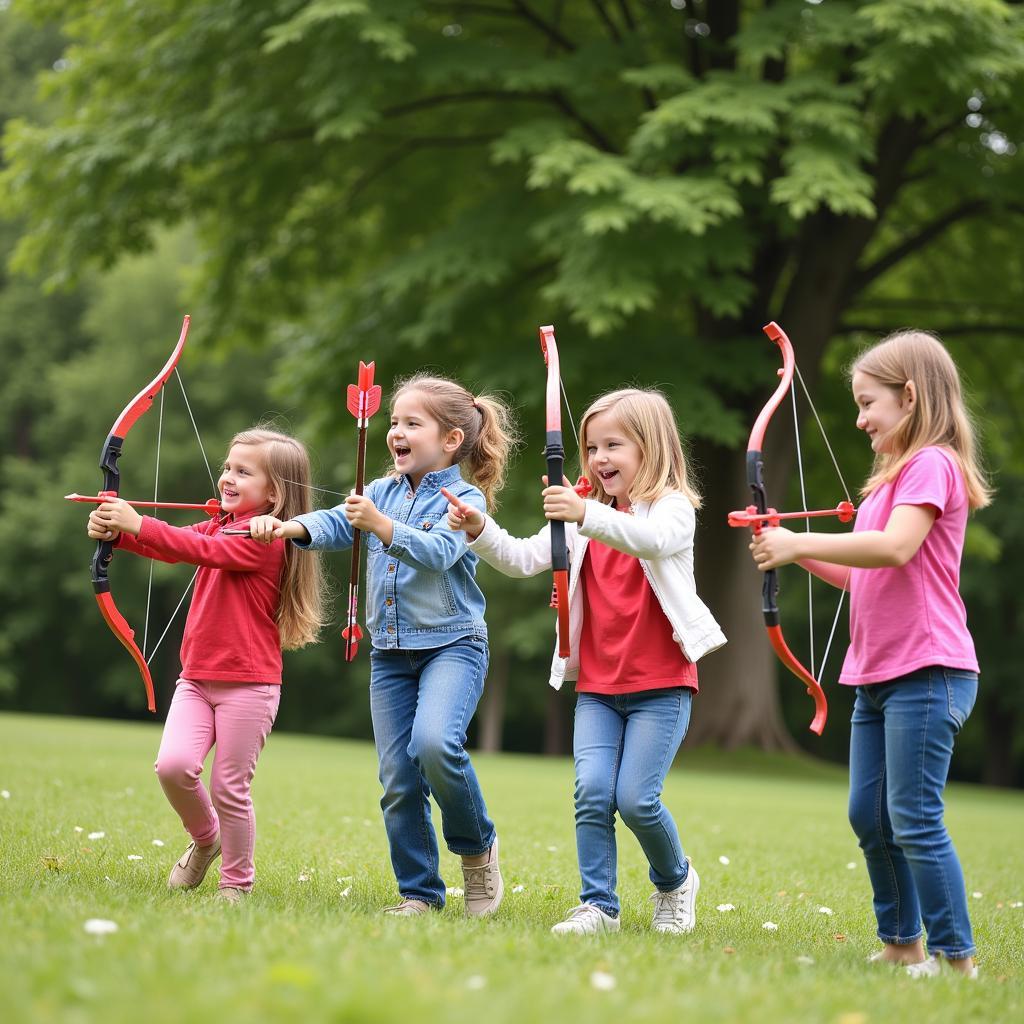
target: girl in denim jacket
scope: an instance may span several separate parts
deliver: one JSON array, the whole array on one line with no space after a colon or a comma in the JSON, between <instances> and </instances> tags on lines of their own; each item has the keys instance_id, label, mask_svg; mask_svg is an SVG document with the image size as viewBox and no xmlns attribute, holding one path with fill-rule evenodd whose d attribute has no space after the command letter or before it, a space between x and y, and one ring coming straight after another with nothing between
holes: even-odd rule
<instances>
[{"instance_id":1,"label":"girl in denim jacket","mask_svg":"<svg viewBox=\"0 0 1024 1024\"><path fill-rule=\"evenodd\" d=\"M585 501L570 486L548 485L542 493L545 517L564 521L570 552L570 658L554 657L550 684L558 689L564 679L576 680L577 700L574 724L576 838L582 886L579 905L551 930L557 934L587 934L619 930L619 904L616 890L615 812L638 838L651 868L654 931L681 934L694 928L699 877L684 853L673 818L660 799L664 780L688 727L692 695L697 692L697 659L726 642L723 633L696 593L693 572L694 515L701 499L691 484L672 410L660 392L628 389L607 394L591 404L580 424L580 451L586 451L586 473L595 497ZM531 576L551 568L550 528L524 540L511 537L491 518L458 500L449 507L449 526L469 533L471 550L509 576Z\"/></svg>"},{"instance_id":2,"label":"girl in denim jacket","mask_svg":"<svg viewBox=\"0 0 1024 1024\"><path fill-rule=\"evenodd\" d=\"M473 917L496 912L503 896L497 836L465 745L467 728L482 694L489 659L484 597L474 578L478 557L468 550L465 533L447 529L445 487L478 512L495 505L515 437L507 407L491 396L475 396L453 381L419 374L402 383L393 399L387 444L395 466L389 476L370 482L363 495L350 495L342 505L282 522L270 516L252 522L251 533L257 539L289 538L300 548L335 550L351 547L354 528L365 532L368 555L366 616L372 644L370 698L373 728L384 794L381 805L401 902L384 912L397 915L417 915L443 907L447 888L440 874L437 839L431 821L429 798L432 794L441 810L443 834L449 849L463 860L465 911Z\"/></svg>"}]
</instances>

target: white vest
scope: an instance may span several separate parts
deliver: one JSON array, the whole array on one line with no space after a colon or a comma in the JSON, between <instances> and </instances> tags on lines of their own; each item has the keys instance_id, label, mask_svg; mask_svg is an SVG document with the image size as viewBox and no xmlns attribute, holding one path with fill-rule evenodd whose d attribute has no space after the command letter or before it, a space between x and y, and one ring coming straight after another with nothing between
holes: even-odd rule
<instances>
[{"instance_id":1,"label":"white vest","mask_svg":"<svg viewBox=\"0 0 1024 1024\"><path fill-rule=\"evenodd\" d=\"M583 525L566 524L566 538L570 553L569 603L570 657L560 658L556 641L549 684L559 690L564 680L575 681L579 674L579 650L584 612L578 585L587 545L591 538L637 558L685 656L693 663L728 642L720 627L696 593L693 569L694 508L683 494L672 491L653 503L637 502L629 515L593 500L587 500ZM480 536L469 545L484 561L510 577L526 578L551 569L550 526L529 538L514 538L488 517Z\"/></svg>"}]
</instances>

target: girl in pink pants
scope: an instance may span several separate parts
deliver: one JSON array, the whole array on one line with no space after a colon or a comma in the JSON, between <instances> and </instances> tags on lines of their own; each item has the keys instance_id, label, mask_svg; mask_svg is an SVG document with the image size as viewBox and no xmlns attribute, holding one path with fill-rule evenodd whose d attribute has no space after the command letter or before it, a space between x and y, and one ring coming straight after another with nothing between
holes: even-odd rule
<instances>
[{"instance_id":1,"label":"girl in pink pants","mask_svg":"<svg viewBox=\"0 0 1024 1024\"><path fill-rule=\"evenodd\" d=\"M307 554L297 559L285 541L257 545L247 535L246 525L255 515L270 514L286 519L310 511L310 466L305 448L290 436L254 428L234 437L218 482L222 511L218 517L181 529L137 512L126 502L116 498L99 505L89 518L88 534L94 539L116 540L119 548L166 562L186 562L199 566L181 649L182 670L168 714L155 767L161 786L192 840L171 871L168 884L171 889L196 889L219 854L223 857L218 896L234 903L251 890L254 880L255 819L250 789L256 763L276 718L280 698L282 649L295 649L314 641L321 623L323 580L320 562ZM209 792L200 781L205 757L215 747Z\"/></svg>"}]
</instances>

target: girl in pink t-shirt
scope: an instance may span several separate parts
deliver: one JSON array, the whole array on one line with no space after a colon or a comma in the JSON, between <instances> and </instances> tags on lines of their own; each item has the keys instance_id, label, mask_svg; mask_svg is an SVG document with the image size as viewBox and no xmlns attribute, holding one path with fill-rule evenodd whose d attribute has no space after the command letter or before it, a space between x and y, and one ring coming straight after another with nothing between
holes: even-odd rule
<instances>
[{"instance_id":1,"label":"girl in pink t-shirt","mask_svg":"<svg viewBox=\"0 0 1024 1024\"><path fill-rule=\"evenodd\" d=\"M256 514L272 512L287 518L310 510L310 466L305 446L290 436L257 427L237 434L233 439L218 481L222 514L182 529L137 512L129 503L115 497L99 505L89 518L88 535L95 540L115 542L119 549L163 562L186 562L198 566L181 648L182 668L167 715L155 768L167 799L192 840L169 874L170 889L197 889L216 857L223 855L217 898L235 904L251 891L254 880L255 818L250 788L258 758L276 718L281 692L281 650L299 648L314 641L322 623L323 578L319 559L300 555L279 539L270 548L225 531L246 526ZM205 757L216 745L209 790L201 782Z\"/></svg>"},{"instance_id":2,"label":"girl in pink t-shirt","mask_svg":"<svg viewBox=\"0 0 1024 1024\"><path fill-rule=\"evenodd\" d=\"M968 512L989 504L991 493L976 456L974 432L963 401L957 368L943 345L931 334L908 330L890 336L862 354L852 366L852 393L858 409L857 426L867 434L876 458L852 535L797 533L780 528L762 531L750 546L762 572L794 562L850 594L851 641L839 682L857 687L851 732L849 817L867 861L882 948L870 960L904 965L915 978L936 975L943 965L975 977L974 949L962 868L944 824L942 799L955 737L975 704L979 669L959 590L959 572Z\"/></svg>"}]
</instances>

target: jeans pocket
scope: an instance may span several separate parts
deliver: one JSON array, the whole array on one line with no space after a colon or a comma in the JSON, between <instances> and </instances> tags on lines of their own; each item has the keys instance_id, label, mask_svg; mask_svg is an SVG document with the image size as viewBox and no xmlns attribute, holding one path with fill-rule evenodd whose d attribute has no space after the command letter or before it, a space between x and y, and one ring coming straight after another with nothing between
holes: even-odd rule
<instances>
[{"instance_id":1,"label":"jeans pocket","mask_svg":"<svg viewBox=\"0 0 1024 1024\"><path fill-rule=\"evenodd\" d=\"M944 674L949 713L958 731L963 727L973 708L976 700L978 688L978 678L976 673L945 670Z\"/></svg>"}]
</instances>

